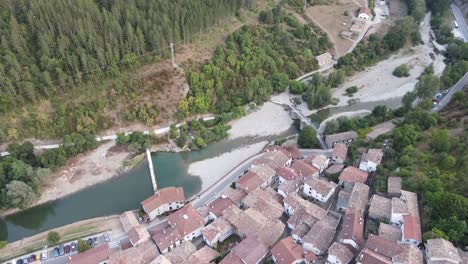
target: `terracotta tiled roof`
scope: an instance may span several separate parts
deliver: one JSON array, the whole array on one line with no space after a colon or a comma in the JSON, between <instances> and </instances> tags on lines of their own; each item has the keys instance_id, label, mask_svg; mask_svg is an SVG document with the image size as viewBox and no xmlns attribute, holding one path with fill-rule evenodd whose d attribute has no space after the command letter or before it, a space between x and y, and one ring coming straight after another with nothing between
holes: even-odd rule
<instances>
[{"instance_id":1,"label":"terracotta tiled roof","mask_svg":"<svg viewBox=\"0 0 468 264\"><path fill-rule=\"evenodd\" d=\"M370 187L365 184L361 183L356 183L354 186L349 199L347 211L353 211L357 210L362 213L363 212L364 212L367 205L368 200L369 188Z\"/></svg>"},{"instance_id":2,"label":"terracotta tiled roof","mask_svg":"<svg viewBox=\"0 0 468 264\"><path fill-rule=\"evenodd\" d=\"M138 221L136 218L135 214L131 211L126 211L120 215L120 219L125 232L127 232L132 228L135 226L139 225Z\"/></svg>"},{"instance_id":3,"label":"terracotta tiled roof","mask_svg":"<svg viewBox=\"0 0 468 264\"><path fill-rule=\"evenodd\" d=\"M298 175L302 177L307 177L312 176L317 173L318 173L318 169L302 160L298 160L294 162L291 167Z\"/></svg>"},{"instance_id":4,"label":"terracotta tiled roof","mask_svg":"<svg viewBox=\"0 0 468 264\"><path fill-rule=\"evenodd\" d=\"M276 173L274 169L267 165L260 164L258 165L252 165L251 171L254 172L263 179L263 180L268 182L269 181L276 175Z\"/></svg>"},{"instance_id":5,"label":"terracotta tiled roof","mask_svg":"<svg viewBox=\"0 0 468 264\"><path fill-rule=\"evenodd\" d=\"M120 251L112 251L109 260L110 264L148 264L157 258L159 254L157 249L155 245L150 241L146 241L141 244L137 247L132 247L128 249Z\"/></svg>"},{"instance_id":6,"label":"terracotta tiled roof","mask_svg":"<svg viewBox=\"0 0 468 264\"><path fill-rule=\"evenodd\" d=\"M232 249L232 253L240 258L243 262L248 264L253 263L251 264L257 263L264 258L264 256L268 253L268 249L266 245L255 236L248 236L244 239Z\"/></svg>"},{"instance_id":7,"label":"terracotta tiled roof","mask_svg":"<svg viewBox=\"0 0 468 264\"><path fill-rule=\"evenodd\" d=\"M416 263L423 263L423 255L421 251L415 246L411 244L400 244L403 249L402 253L399 254L393 257L392 259L394 263L409 263L407 264Z\"/></svg>"},{"instance_id":8,"label":"terracotta tiled roof","mask_svg":"<svg viewBox=\"0 0 468 264\"><path fill-rule=\"evenodd\" d=\"M324 168L327 163L328 160L326 156L324 155L315 155L314 158L310 160L311 164L318 169Z\"/></svg>"},{"instance_id":9,"label":"terracotta tiled roof","mask_svg":"<svg viewBox=\"0 0 468 264\"><path fill-rule=\"evenodd\" d=\"M378 232L380 237L381 237L394 241L400 241L402 236L401 229L397 226L389 225L391 224L380 223Z\"/></svg>"},{"instance_id":10,"label":"terracotta tiled roof","mask_svg":"<svg viewBox=\"0 0 468 264\"><path fill-rule=\"evenodd\" d=\"M280 264L290 264L302 259L303 259L303 251L301 246L295 243L295 241L291 238L293 237L286 237L278 242L271 250L271 255L275 258L277 263Z\"/></svg>"},{"instance_id":11,"label":"terracotta tiled roof","mask_svg":"<svg viewBox=\"0 0 468 264\"><path fill-rule=\"evenodd\" d=\"M141 225L138 225L129 230L128 235L129 238L132 244L134 245L141 242L149 239L150 237L150 235L147 230L145 226Z\"/></svg>"},{"instance_id":12,"label":"terracotta tiled roof","mask_svg":"<svg viewBox=\"0 0 468 264\"><path fill-rule=\"evenodd\" d=\"M363 235L364 231L364 222L363 215L357 211L354 212L345 214L343 220L342 228L341 239L347 239L355 241L361 247L364 241Z\"/></svg>"},{"instance_id":13,"label":"terracotta tiled roof","mask_svg":"<svg viewBox=\"0 0 468 264\"><path fill-rule=\"evenodd\" d=\"M267 151L263 157L263 158L268 159L274 162L275 166L279 168L285 166L290 159L287 155L282 152L284 151Z\"/></svg>"},{"instance_id":14,"label":"terracotta tiled roof","mask_svg":"<svg viewBox=\"0 0 468 264\"><path fill-rule=\"evenodd\" d=\"M314 177L310 177L303 183L308 185L314 190L318 193L325 197L331 192L334 191L337 186L337 184L331 181L329 181L323 178L318 179Z\"/></svg>"},{"instance_id":15,"label":"terracotta tiled roof","mask_svg":"<svg viewBox=\"0 0 468 264\"><path fill-rule=\"evenodd\" d=\"M265 184L266 181L256 174L256 173L249 171L236 181L236 186L237 186L249 192L258 188L262 185Z\"/></svg>"},{"instance_id":16,"label":"terracotta tiled roof","mask_svg":"<svg viewBox=\"0 0 468 264\"><path fill-rule=\"evenodd\" d=\"M322 219L326 216L327 212L322 208L315 204L303 199L296 193L291 193L285 198L284 202L291 206L295 211L299 209L303 209L305 213L306 213L312 216L318 220Z\"/></svg>"},{"instance_id":17,"label":"terracotta tiled roof","mask_svg":"<svg viewBox=\"0 0 468 264\"><path fill-rule=\"evenodd\" d=\"M289 180L284 183L279 185L278 187L278 191L283 191L286 195L289 193L294 192L298 190L300 186L301 185L299 180Z\"/></svg>"},{"instance_id":18,"label":"terracotta tiled roof","mask_svg":"<svg viewBox=\"0 0 468 264\"><path fill-rule=\"evenodd\" d=\"M188 241L183 241L182 243L172 250L166 254L166 256L172 264L186 264L186 262L190 256L196 252L196 246L192 243Z\"/></svg>"},{"instance_id":19,"label":"terracotta tiled roof","mask_svg":"<svg viewBox=\"0 0 468 264\"><path fill-rule=\"evenodd\" d=\"M244 264L244 262L237 256L232 252L231 252L227 255L226 255L219 264Z\"/></svg>"},{"instance_id":20,"label":"terracotta tiled roof","mask_svg":"<svg viewBox=\"0 0 468 264\"><path fill-rule=\"evenodd\" d=\"M349 263L354 256L354 255L345 245L338 243L334 242L330 247L328 250L328 254L331 255L335 256L340 262L340 263L345 264Z\"/></svg>"},{"instance_id":21,"label":"terracotta tiled roof","mask_svg":"<svg viewBox=\"0 0 468 264\"><path fill-rule=\"evenodd\" d=\"M330 226L327 221L321 220L316 223L307 234L303 239L303 244L307 243L312 245L318 249L322 252L326 252L333 240L334 236L336 232L335 227Z\"/></svg>"},{"instance_id":22,"label":"terracotta tiled roof","mask_svg":"<svg viewBox=\"0 0 468 264\"><path fill-rule=\"evenodd\" d=\"M403 218L403 227L404 225L403 233L403 237L406 239L412 239L418 241L422 241L421 236L421 229L419 217L410 215L404 215Z\"/></svg>"},{"instance_id":23,"label":"terracotta tiled roof","mask_svg":"<svg viewBox=\"0 0 468 264\"><path fill-rule=\"evenodd\" d=\"M369 8L365 7L361 7L359 11L360 14L363 13L369 16L371 16L371 12Z\"/></svg>"},{"instance_id":24,"label":"terracotta tiled roof","mask_svg":"<svg viewBox=\"0 0 468 264\"><path fill-rule=\"evenodd\" d=\"M406 214L408 213L408 209L406 204L405 201L400 198L394 197L392 199L392 213L401 214Z\"/></svg>"},{"instance_id":25,"label":"terracotta tiled roof","mask_svg":"<svg viewBox=\"0 0 468 264\"><path fill-rule=\"evenodd\" d=\"M333 157L337 157L343 160L346 160L348 148L349 147L345 144L341 144L335 144L334 148L333 146L333 151L332 155Z\"/></svg>"},{"instance_id":26,"label":"terracotta tiled roof","mask_svg":"<svg viewBox=\"0 0 468 264\"><path fill-rule=\"evenodd\" d=\"M203 236L209 241L213 241L217 234L227 230L232 229L232 228L229 222L223 217L219 217L203 229L202 232Z\"/></svg>"},{"instance_id":27,"label":"terracotta tiled roof","mask_svg":"<svg viewBox=\"0 0 468 264\"><path fill-rule=\"evenodd\" d=\"M357 262L365 264L392 264L392 260L378 253L367 248L364 248L360 253L357 258L356 261Z\"/></svg>"},{"instance_id":28,"label":"terracotta tiled roof","mask_svg":"<svg viewBox=\"0 0 468 264\"><path fill-rule=\"evenodd\" d=\"M381 220L380 219L382 218L390 220L391 214L391 199L374 194L371 199L369 210L369 216L375 219Z\"/></svg>"},{"instance_id":29,"label":"terracotta tiled roof","mask_svg":"<svg viewBox=\"0 0 468 264\"><path fill-rule=\"evenodd\" d=\"M295 235L301 239L310 231L310 226L304 223L303 223L296 225L292 231L291 230L291 235Z\"/></svg>"},{"instance_id":30,"label":"terracotta tiled roof","mask_svg":"<svg viewBox=\"0 0 468 264\"><path fill-rule=\"evenodd\" d=\"M110 254L111 254L110 249L107 243L105 243L90 249L84 252L69 256L69 260L68 263L71 264L87 264L100 263L109 260Z\"/></svg>"},{"instance_id":31,"label":"terracotta tiled roof","mask_svg":"<svg viewBox=\"0 0 468 264\"><path fill-rule=\"evenodd\" d=\"M453 262L461 262L461 259L456 248L454 247L452 243L444 239L438 238L440 239L431 239L427 240L426 246L428 262L432 263L431 261L444 259L445 260L449 260Z\"/></svg>"},{"instance_id":32,"label":"terracotta tiled roof","mask_svg":"<svg viewBox=\"0 0 468 264\"><path fill-rule=\"evenodd\" d=\"M182 240L184 238L178 233L177 229L176 229L172 227L168 227L168 228L163 229L156 232L152 237L153 241L154 241L161 252L165 251L165 250L178 241Z\"/></svg>"},{"instance_id":33,"label":"terracotta tiled roof","mask_svg":"<svg viewBox=\"0 0 468 264\"><path fill-rule=\"evenodd\" d=\"M216 217L220 217L225 209L230 206L234 204L233 203L230 199L220 196L208 204L209 209L211 213L215 215Z\"/></svg>"},{"instance_id":34,"label":"terracotta tiled roof","mask_svg":"<svg viewBox=\"0 0 468 264\"><path fill-rule=\"evenodd\" d=\"M366 248L367 248L380 254L390 259L399 254L403 252L403 249L401 245L397 244L397 242L396 241L392 241L379 236L373 235L369 235L368 239L366 243Z\"/></svg>"},{"instance_id":35,"label":"terracotta tiled roof","mask_svg":"<svg viewBox=\"0 0 468 264\"><path fill-rule=\"evenodd\" d=\"M373 163L380 164L381 162L383 157L383 153L382 149L369 149L367 155L367 160L370 161L375 162Z\"/></svg>"},{"instance_id":36,"label":"terracotta tiled roof","mask_svg":"<svg viewBox=\"0 0 468 264\"><path fill-rule=\"evenodd\" d=\"M156 193L142 202L141 203L147 213L151 212L163 205L166 204L174 202L181 202L185 201L185 197L184 192L182 187L166 187L168 188L161 189Z\"/></svg>"},{"instance_id":37,"label":"terracotta tiled roof","mask_svg":"<svg viewBox=\"0 0 468 264\"><path fill-rule=\"evenodd\" d=\"M247 195L247 196L243 201L244 205L255 209L271 220L277 219L282 216L283 210L283 206L274 198L273 194L267 191L260 189L256 189Z\"/></svg>"},{"instance_id":38,"label":"terracotta tiled roof","mask_svg":"<svg viewBox=\"0 0 468 264\"><path fill-rule=\"evenodd\" d=\"M170 214L167 218L170 225L177 229L178 233L184 237L201 227L204 226L204 220L197 212L190 203L174 213Z\"/></svg>"},{"instance_id":39,"label":"terracotta tiled roof","mask_svg":"<svg viewBox=\"0 0 468 264\"><path fill-rule=\"evenodd\" d=\"M402 182L402 181L401 177L389 177L388 179L387 192L390 194L401 194Z\"/></svg>"},{"instance_id":40,"label":"terracotta tiled roof","mask_svg":"<svg viewBox=\"0 0 468 264\"><path fill-rule=\"evenodd\" d=\"M295 159L299 159L303 157L302 153L299 150L296 146L287 146L283 149L285 149L291 154L291 158Z\"/></svg>"},{"instance_id":41,"label":"terracotta tiled roof","mask_svg":"<svg viewBox=\"0 0 468 264\"><path fill-rule=\"evenodd\" d=\"M353 183L356 182L364 183L367 181L368 173L360 170L358 168L351 166L349 166L343 170L339 177L340 181Z\"/></svg>"},{"instance_id":42,"label":"terracotta tiled roof","mask_svg":"<svg viewBox=\"0 0 468 264\"><path fill-rule=\"evenodd\" d=\"M333 165L329 167L329 168L325 170L325 174L331 175L329 174L335 174L339 173L343 170L344 166L343 164L333 164Z\"/></svg>"},{"instance_id":43,"label":"terracotta tiled roof","mask_svg":"<svg viewBox=\"0 0 468 264\"><path fill-rule=\"evenodd\" d=\"M293 180L297 178L298 176L298 175L292 168L288 167L280 167L276 172L276 174L280 177L284 178L286 180Z\"/></svg>"},{"instance_id":44,"label":"terracotta tiled roof","mask_svg":"<svg viewBox=\"0 0 468 264\"><path fill-rule=\"evenodd\" d=\"M243 200L247 195L247 193L243 190L239 188L235 189L234 189L229 186L222 190L222 196L224 196L231 200L233 203L237 204Z\"/></svg>"},{"instance_id":45,"label":"terracotta tiled roof","mask_svg":"<svg viewBox=\"0 0 468 264\"><path fill-rule=\"evenodd\" d=\"M218 256L218 252L217 252L209 247L205 246L200 249L201 250L196 251L193 255L189 257L187 263L190 264L209 264L214 259Z\"/></svg>"},{"instance_id":46,"label":"terracotta tiled roof","mask_svg":"<svg viewBox=\"0 0 468 264\"><path fill-rule=\"evenodd\" d=\"M354 139L358 138L358 134L354 131L349 131L345 132L339 133L334 134L326 135L326 141L331 143L334 142L338 142L350 140L354 140Z\"/></svg>"}]
</instances>

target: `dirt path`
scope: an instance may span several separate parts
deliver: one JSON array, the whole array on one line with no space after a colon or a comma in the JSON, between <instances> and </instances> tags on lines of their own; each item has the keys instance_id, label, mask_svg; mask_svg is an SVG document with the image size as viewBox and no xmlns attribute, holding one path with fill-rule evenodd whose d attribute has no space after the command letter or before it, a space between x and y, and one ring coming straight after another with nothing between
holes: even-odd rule
<instances>
[{"instance_id":1,"label":"dirt path","mask_svg":"<svg viewBox=\"0 0 468 264\"><path fill-rule=\"evenodd\" d=\"M121 235L124 231L118 215L115 216L101 217L85 220L64 226L47 231L9 244L4 248L0 250L0 260L5 260L28 253L40 253L38 252L32 252L36 250L39 251L43 246L47 245L47 236L48 232L53 231L60 233L61 241L64 242L74 240L78 238L88 236L102 232L109 231L111 237Z\"/></svg>"}]
</instances>

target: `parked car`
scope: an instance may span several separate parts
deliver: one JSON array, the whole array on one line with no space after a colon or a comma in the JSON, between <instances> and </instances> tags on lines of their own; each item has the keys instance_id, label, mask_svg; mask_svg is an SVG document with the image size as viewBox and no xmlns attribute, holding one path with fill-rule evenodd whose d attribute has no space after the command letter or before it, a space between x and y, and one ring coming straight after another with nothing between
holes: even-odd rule
<instances>
[{"instance_id":1,"label":"parked car","mask_svg":"<svg viewBox=\"0 0 468 264\"><path fill-rule=\"evenodd\" d=\"M76 244L77 243L73 242L71 244L71 251L74 252L76 251Z\"/></svg>"},{"instance_id":2,"label":"parked car","mask_svg":"<svg viewBox=\"0 0 468 264\"><path fill-rule=\"evenodd\" d=\"M86 242L87 242L87 245L88 243L91 247L93 244L93 239L92 238L88 238Z\"/></svg>"},{"instance_id":3,"label":"parked car","mask_svg":"<svg viewBox=\"0 0 468 264\"><path fill-rule=\"evenodd\" d=\"M35 254L32 254L29 258L29 262L37 261L36 260L37 258Z\"/></svg>"},{"instance_id":4,"label":"parked car","mask_svg":"<svg viewBox=\"0 0 468 264\"><path fill-rule=\"evenodd\" d=\"M94 237L93 240L93 245L98 245L97 237Z\"/></svg>"},{"instance_id":5,"label":"parked car","mask_svg":"<svg viewBox=\"0 0 468 264\"><path fill-rule=\"evenodd\" d=\"M24 258L23 260L23 264L28 264L29 263L28 258Z\"/></svg>"},{"instance_id":6,"label":"parked car","mask_svg":"<svg viewBox=\"0 0 468 264\"><path fill-rule=\"evenodd\" d=\"M71 249L70 245L66 245L65 248L65 252L66 254L70 253Z\"/></svg>"},{"instance_id":7,"label":"parked car","mask_svg":"<svg viewBox=\"0 0 468 264\"><path fill-rule=\"evenodd\" d=\"M60 248L56 247L55 246L53 256L54 258L59 256L59 249Z\"/></svg>"},{"instance_id":8,"label":"parked car","mask_svg":"<svg viewBox=\"0 0 468 264\"><path fill-rule=\"evenodd\" d=\"M23 264L23 260L22 259L18 259L16 262L16 264Z\"/></svg>"},{"instance_id":9,"label":"parked car","mask_svg":"<svg viewBox=\"0 0 468 264\"><path fill-rule=\"evenodd\" d=\"M104 233L103 238L104 236L104 241L107 242L111 241L110 240L108 233L106 233L108 232Z\"/></svg>"},{"instance_id":10,"label":"parked car","mask_svg":"<svg viewBox=\"0 0 468 264\"><path fill-rule=\"evenodd\" d=\"M65 252L63 244L61 244L59 248L59 252L60 256L64 255L65 253Z\"/></svg>"},{"instance_id":11,"label":"parked car","mask_svg":"<svg viewBox=\"0 0 468 264\"><path fill-rule=\"evenodd\" d=\"M41 260L47 260L48 256L48 255L47 251L42 251L41 256Z\"/></svg>"}]
</instances>

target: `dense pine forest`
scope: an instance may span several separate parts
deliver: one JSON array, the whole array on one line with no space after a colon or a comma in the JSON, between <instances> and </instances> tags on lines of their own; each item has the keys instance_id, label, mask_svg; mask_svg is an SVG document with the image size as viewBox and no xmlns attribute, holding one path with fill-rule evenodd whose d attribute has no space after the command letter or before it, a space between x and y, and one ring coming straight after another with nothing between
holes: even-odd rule
<instances>
[{"instance_id":1,"label":"dense pine forest","mask_svg":"<svg viewBox=\"0 0 468 264\"><path fill-rule=\"evenodd\" d=\"M58 90L66 91L73 84L80 84L95 76L116 76L120 69L128 67L135 63L138 56L157 50L164 54L169 52L169 42L189 42L195 34L214 24L217 20L233 14L242 7L249 6L255 0L150 0L5 0L0 2L0 88L0 112L6 112L17 104L26 104L39 98L52 96Z\"/></svg>"}]
</instances>

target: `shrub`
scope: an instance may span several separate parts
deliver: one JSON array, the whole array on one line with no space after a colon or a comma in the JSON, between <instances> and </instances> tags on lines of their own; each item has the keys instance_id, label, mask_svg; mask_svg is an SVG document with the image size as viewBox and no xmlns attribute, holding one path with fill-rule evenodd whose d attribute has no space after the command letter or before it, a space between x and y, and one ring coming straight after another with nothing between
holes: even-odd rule
<instances>
[{"instance_id":1,"label":"shrub","mask_svg":"<svg viewBox=\"0 0 468 264\"><path fill-rule=\"evenodd\" d=\"M47 242L50 244L48 245L53 245L57 244L60 240L60 236L57 232L53 231L49 232L47 238Z\"/></svg>"},{"instance_id":2,"label":"shrub","mask_svg":"<svg viewBox=\"0 0 468 264\"><path fill-rule=\"evenodd\" d=\"M346 88L345 92L346 90L346 94L348 97L352 97L354 93L356 93L358 91L358 87L356 86L352 86L348 88Z\"/></svg>"},{"instance_id":3,"label":"shrub","mask_svg":"<svg viewBox=\"0 0 468 264\"><path fill-rule=\"evenodd\" d=\"M409 69L406 64L402 64L395 68L393 72L393 75L397 77L408 77L410 76L409 71Z\"/></svg>"}]
</instances>

